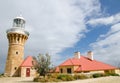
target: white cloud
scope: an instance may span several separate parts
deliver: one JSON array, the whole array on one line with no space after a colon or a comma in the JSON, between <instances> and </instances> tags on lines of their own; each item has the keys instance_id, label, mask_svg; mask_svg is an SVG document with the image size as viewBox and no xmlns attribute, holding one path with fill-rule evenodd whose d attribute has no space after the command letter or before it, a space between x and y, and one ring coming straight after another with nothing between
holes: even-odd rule
<instances>
[{"instance_id":1,"label":"white cloud","mask_svg":"<svg viewBox=\"0 0 120 83\"><path fill-rule=\"evenodd\" d=\"M0 49L0 56L5 57L7 56L7 51L8 45L5 31L10 28L12 27L12 19L20 13L22 13L23 16L26 20L26 28L30 33L29 39L27 40L25 48L25 55L31 55L36 56L40 53L44 53L49 52L53 57L58 59L58 56L54 56L61 52L65 49L71 47L73 47L83 36L84 38L84 33L87 29L86 28L85 22L85 18L89 17L96 16L99 14L100 10L100 4L98 0L86 0L88 1L82 0L38 0L24 0L18 1L14 0L10 1L3 0L5 1L0 1L1 18L0 21L0 39L1 37L0 45L3 50L1 51ZM1 61L5 63L5 60L0 60Z\"/></svg>"},{"instance_id":2,"label":"white cloud","mask_svg":"<svg viewBox=\"0 0 120 83\"><path fill-rule=\"evenodd\" d=\"M95 42L89 45L93 48L93 49L95 56L93 56L97 59L102 61L113 65L118 66L119 62L120 64L120 59L118 58L120 58L119 54L120 46L120 42L119 44L120 40L120 35L119 37L120 33L120 13L117 13L117 14L107 17L98 18L89 20L89 21L86 23L94 26L101 25L109 25L111 26L109 31L105 34L101 34L97 39L96 42Z\"/></svg>"},{"instance_id":3,"label":"white cloud","mask_svg":"<svg viewBox=\"0 0 120 83\"><path fill-rule=\"evenodd\" d=\"M106 17L98 18L89 20L87 23L87 24L94 25L98 25L102 24L107 25L114 24L120 22L120 13L116 13L118 14Z\"/></svg>"},{"instance_id":4,"label":"white cloud","mask_svg":"<svg viewBox=\"0 0 120 83\"><path fill-rule=\"evenodd\" d=\"M118 24L113 25L111 28L106 34L102 35L102 37L101 37L95 42L91 44L91 46L93 49L94 53L96 56L96 58L107 63L112 64L116 66L118 66L118 65L120 62L120 51L119 53L120 47L120 23L116 23Z\"/></svg>"},{"instance_id":5,"label":"white cloud","mask_svg":"<svg viewBox=\"0 0 120 83\"><path fill-rule=\"evenodd\" d=\"M26 47L31 50L34 48L38 52L44 52L42 53L48 52L52 54L55 54L60 52L69 47L73 47L75 43L79 41L84 35L83 32L85 32L87 30L85 25L84 20L87 16L93 15L93 13L97 15L97 14L100 10L100 6L98 1L92 0L88 0L88 2L87 2L83 0L74 0L76 1L68 0L60 0L54 1L52 0L47 2L45 1L40 2L42 3L39 8L40 8L38 13L34 13L37 14L39 14L37 18L36 15L34 20L34 18L30 18L35 22L31 23L31 24L36 26L33 31L29 33L31 33L31 38L29 42ZM28 45L29 43L34 44L32 48ZM38 44L40 45L37 45Z\"/></svg>"}]
</instances>

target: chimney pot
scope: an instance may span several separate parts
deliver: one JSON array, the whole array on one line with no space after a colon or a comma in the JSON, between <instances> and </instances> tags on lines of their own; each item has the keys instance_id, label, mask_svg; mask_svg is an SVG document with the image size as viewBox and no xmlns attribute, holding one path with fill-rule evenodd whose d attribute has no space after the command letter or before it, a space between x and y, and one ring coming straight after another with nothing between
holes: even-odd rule
<instances>
[{"instance_id":1,"label":"chimney pot","mask_svg":"<svg viewBox=\"0 0 120 83\"><path fill-rule=\"evenodd\" d=\"M74 54L74 58L80 59L80 52L75 52Z\"/></svg>"},{"instance_id":2,"label":"chimney pot","mask_svg":"<svg viewBox=\"0 0 120 83\"><path fill-rule=\"evenodd\" d=\"M93 52L92 51L88 51L87 55L90 60L93 60Z\"/></svg>"}]
</instances>

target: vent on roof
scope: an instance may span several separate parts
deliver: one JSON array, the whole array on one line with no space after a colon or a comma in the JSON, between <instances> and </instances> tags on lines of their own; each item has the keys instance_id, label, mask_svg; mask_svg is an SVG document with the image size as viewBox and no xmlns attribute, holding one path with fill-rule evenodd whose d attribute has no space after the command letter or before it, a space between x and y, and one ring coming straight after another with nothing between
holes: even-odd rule
<instances>
[{"instance_id":1,"label":"vent on roof","mask_svg":"<svg viewBox=\"0 0 120 83\"><path fill-rule=\"evenodd\" d=\"M75 52L74 54L74 58L80 59L80 52Z\"/></svg>"},{"instance_id":2,"label":"vent on roof","mask_svg":"<svg viewBox=\"0 0 120 83\"><path fill-rule=\"evenodd\" d=\"M87 55L90 60L93 60L93 52L92 51L88 51Z\"/></svg>"}]
</instances>

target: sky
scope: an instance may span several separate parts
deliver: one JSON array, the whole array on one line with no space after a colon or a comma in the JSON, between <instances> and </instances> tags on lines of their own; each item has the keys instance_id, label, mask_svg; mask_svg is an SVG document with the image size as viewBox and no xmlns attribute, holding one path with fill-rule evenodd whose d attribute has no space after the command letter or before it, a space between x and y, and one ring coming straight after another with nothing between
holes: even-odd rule
<instances>
[{"instance_id":1,"label":"sky","mask_svg":"<svg viewBox=\"0 0 120 83\"><path fill-rule=\"evenodd\" d=\"M67 0L0 0L0 53L0 73L3 73L4 71L6 60L8 49L8 41L6 35L6 30L12 28L13 20L16 17L22 14L22 15L25 19L26 23L25 29L30 33L30 35L25 45L25 57L29 56L29 55L38 57L39 53L44 54L49 53L51 56L52 64L56 66L57 65L58 65L67 59L73 57L75 51L80 51L81 55L86 56L88 51L93 51L94 55L94 59L116 66L120 65L120 0Z\"/></svg>"}]
</instances>

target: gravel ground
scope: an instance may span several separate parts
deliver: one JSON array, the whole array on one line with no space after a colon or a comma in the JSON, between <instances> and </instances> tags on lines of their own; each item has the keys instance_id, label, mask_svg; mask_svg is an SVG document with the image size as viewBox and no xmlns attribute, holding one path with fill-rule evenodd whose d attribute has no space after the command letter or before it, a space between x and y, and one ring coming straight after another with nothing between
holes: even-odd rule
<instances>
[{"instance_id":1,"label":"gravel ground","mask_svg":"<svg viewBox=\"0 0 120 83\"><path fill-rule=\"evenodd\" d=\"M90 79L80 80L65 82L58 82L61 83L81 83L79 82L84 83L120 83L120 75L119 77L117 76L111 76L107 77L95 78ZM14 77L5 77L7 78L3 77L1 78L0 79L0 83L38 83L36 82L32 82L33 78L29 78L28 76L28 78ZM56 83L56 82L55 81L55 83Z\"/></svg>"}]
</instances>

